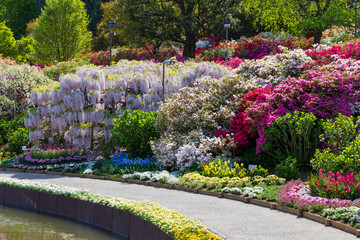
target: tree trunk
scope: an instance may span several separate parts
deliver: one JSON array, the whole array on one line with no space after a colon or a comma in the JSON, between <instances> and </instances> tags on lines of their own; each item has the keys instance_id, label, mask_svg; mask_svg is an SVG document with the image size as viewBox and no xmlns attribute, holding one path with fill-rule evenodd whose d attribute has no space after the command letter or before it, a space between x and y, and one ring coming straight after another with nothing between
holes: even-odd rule
<instances>
[{"instance_id":1,"label":"tree trunk","mask_svg":"<svg viewBox=\"0 0 360 240\"><path fill-rule=\"evenodd\" d=\"M185 35L186 37L183 53L183 56L186 57L195 58L196 49L196 45L197 39L195 35L195 34L187 32Z\"/></svg>"},{"instance_id":2,"label":"tree trunk","mask_svg":"<svg viewBox=\"0 0 360 240\"><path fill-rule=\"evenodd\" d=\"M314 33L314 44L319 44L322 37L322 31L320 30L315 30Z\"/></svg>"}]
</instances>

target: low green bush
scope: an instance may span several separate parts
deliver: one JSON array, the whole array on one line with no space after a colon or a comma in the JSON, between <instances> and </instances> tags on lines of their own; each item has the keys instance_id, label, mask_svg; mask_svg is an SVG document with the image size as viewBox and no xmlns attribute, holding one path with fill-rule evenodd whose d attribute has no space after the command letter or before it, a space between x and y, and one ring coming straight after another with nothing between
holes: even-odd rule
<instances>
[{"instance_id":1,"label":"low green bush","mask_svg":"<svg viewBox=\"0 0 360 240\"><path fill-rule=\"evenodd\" d=\"M75 73L77 69L78 69L83 66L89 64L89 62L84 60L81 60L77 61L70 61L60 62L44 69L44 74L51 79L55 81L59 81L59 77L63 75L71 73Z\"/></svg>"},{"instance_id":2,"label":"low green bush","mask_svg":"<svg viewBox=\"0 0 360 240\"><path fill-rule=\"evenodd\" d=\"M277 176L284 178L287 180L298 179L300 176L300 172L298 168L296 159L289 157L276 166L275 171Z\"/></svg>"},{"instance_id":3,"label":"low green bush","mask_svg":"<svg viewBox=\"0 0 360 240\"><path fill-rule=\"evenodd\" d=\"M335 120L331 119L327 120L322 123L324 132L320 137L321 141L325 145L326 149L317 149L313 159L311 161L312 166L317 172L321 169L327 172L330 171L334 173L337 172L360 172L360 135L358 131L359 128L360 118L348 117L340 114Z\"/></svg>"},{"instance_id":4,"label":"low green bush","mask_svg":"<svg viewBox=\"0 0 360 240\"><path fill-rule=\"evenodd\" d=\"M22 151L22 146L27 146L30 144L29 139L29 130L28 130L24 128L19 128L19 129L12 133L9 138L8 142L9 146L9 150L12 152L21 153Z\"/></svg>"},{"instance_id":5,"label":"low green bush","mask_svg":"<svg viewBox=\"0 0 360 240\"><path fill-rule=\"evenodd\" d=\"M321 132L321 125L316 116L312 113L307 113L296 111L292 113L287 113L285 116L277 118L274 123L272 123L270 127L265 130L264 134L268 140L263 148L279 160L289 157L295 158L298 162L300 169L306 170L310 168L310 159L313 157L318 144L319 136Z\"/></svg>"},{"instance_id":6,"label":"low green bush","mask_svg":"<svg viewBox=\"0 0 360 240\"><path fill-rule=\"evenodd\" d=\"M136 110L131 113L127 109L123 114L113 121L114 124L113 133L111 136L117 146L126 148L127 154L132 158L140 157L141 158L145 158L150 155L152 155L152 149L151 151L150 141L159 137L159 133L158 129L154 125L154 123L157 118L157 112L145 112L140 110Z\"/></svg>"}]
</instances>

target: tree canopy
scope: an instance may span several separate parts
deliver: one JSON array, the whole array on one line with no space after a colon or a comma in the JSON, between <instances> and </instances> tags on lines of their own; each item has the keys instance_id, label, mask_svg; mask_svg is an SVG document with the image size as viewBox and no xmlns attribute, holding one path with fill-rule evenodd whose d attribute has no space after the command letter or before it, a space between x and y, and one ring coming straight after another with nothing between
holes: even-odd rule
<instances>
[{"instance_id":1,"label":"tree canopy","mask_svg":"<svg viewBox=\"0 0 360 240\"><path fill-rule=\"evenodd\" d=\"M195 45L197 40L204 36L208 36L212 33L217 32L223 28L223 20L227 15L232 6L239 2L236 0L151 0L127 0L127 10L131 20L140 24L140 37L153 40L164 41L168 40L184 44L184 48L183 55L189 57L195 57Z\"/></svg>"},{"instance_id":2,"label":"tree canopy","mask_svg":"<svg viewBox=\"0 0 360 240\"><path fill-rule=\"evenodd\" d=\"M334 26L342 25L343 26L351 26L353 18L353 16L347 7L347 0L243 0L243 11L251 15L255 18L255 23L262 24L269 30L274 32L279 31L284 31L297 34L309 35L314 36L314 42L317 43L320 41L322 32L323 31Z\"/></svg>"},{"instance_id":3,"label":"tree canopy","mask_svg":"<svg viewBox=\"0 0 360 240\"><path fill-rule=\"evenodd\" d=\"M87 31L87 28L89 21L85 8L85 4L80 0L47 0L46 5L43 9L34 29L35 47L37 57L43 61L63 61L78 54L82 50L90 46L91 37L91 33Z\"/></svg>"}]
</instances>

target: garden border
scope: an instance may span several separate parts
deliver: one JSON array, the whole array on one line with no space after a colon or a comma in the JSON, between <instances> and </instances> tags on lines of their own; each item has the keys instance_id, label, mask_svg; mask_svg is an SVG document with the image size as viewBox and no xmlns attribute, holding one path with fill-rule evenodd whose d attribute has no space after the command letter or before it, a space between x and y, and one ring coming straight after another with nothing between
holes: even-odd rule
<instances>
[{"instance_id":1,"label":"garden border","mask_svg":"<svg viewBox=\"0 0 360 240\"><path fill-rule=\"evenodd\" d=\"M85 201L75 198L23 188L3 185L0 185L0 205L3 205L31 210L48 214L54 215L71 220L80 222L91 226L109 231L125 239L136 240L152 240L156 239L161 240L174 240L174 238L166 233L154 224L131 213L117 209L112 207Z\"/></svg>"},{"instance_id":2,"label":"garden border","mask_svg":"<svg viewBox=\"0 0 360 240\"><path fill-rule=\"evenodd\" d=\"M303 217L313 221L321 223L326 226L330 226L343 231L353 234L358 238L360 238L360 229L358 229L342 222L329 219L317 214L300 210L282 205L278 203L269 201L250 198L229 193L215 192L204 189L200 189L183 186L176 185L172 185L149 181L145 181L133 179L127 179L115 177L103 176L90 175L74 173L64 172L57 172L41 170L30 170L22 169L4 168L0 168L0 171L6 171L34 173L41 174L57 175L64 176L85 178L107 180L141 185L150 186L169 189L179 190L187 192L195 193L234 200L252 204L268 208L272 210L276 210L292 214L298 217ZM0 197L1 195L1 187L0 189ZM1 204L1 198L0 201Z\"/></svg>"}]
</instances>

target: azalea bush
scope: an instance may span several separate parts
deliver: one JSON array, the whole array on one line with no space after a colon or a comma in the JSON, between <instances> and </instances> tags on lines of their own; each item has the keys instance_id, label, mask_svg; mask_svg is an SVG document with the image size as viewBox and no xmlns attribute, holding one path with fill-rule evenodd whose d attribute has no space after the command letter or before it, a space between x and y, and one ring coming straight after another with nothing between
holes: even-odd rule
<instances>
[{"instance_id":1,"label":"azalea bush","mask_svg":"<svg viewBox=\"0 0 360 240\"><path fill-rule=\"evenodd\" d=\"M290 77L275 87L272 94L265 95L265 99L257 100L244 111L249 116L248 120L256 126L259 137L257 140L257 152L262 151L261 147L265 144L267 140L264 132L276 119L296 110L312 113L318 118L322 118L327 119L336 117L340 113L348 116L354 114L358 111L356 105L359 101L360 97L357 93L360 89L360 82L356 73L359 67L359 63L355 60L346 59L339 60L331 64L305 71L300 78L295 78Z\"/></svg>"},{"instance_id":2,"label":"azalea bush","mask_svg":"<svg viewBox=\"0 0 360 240\"><path fill-rule=\"evenodd\" d=\"M295 77L301 76L300 75L304 69L304 64L311 62L311 58L306 54L304 50L300 49L292 50L288 50L285 48L281 48L283 53L279 53L274 55L268 56L256 61L252 60L246 60L236 69L236 73L250 80L252 84L263 86L275 86L286 79L286 78L290 76Z\"/></svg>"},{"instance_id":3,"label":"azalea bush","mask_svg":"<svg viewBox=\"0 0 360 240\"><path fill-rule=\"evenodd\" d=\"M308 180L310 191L311 196L317 196L329 198L334 198L347 199L351 200L360 199L360 180L359 176L358 176L353 173L347 172L344 174L339 173L341 172L333 173L330 171L326 172L321 169L317 175L311 175Z\"/></svg>"},{"instance_id":4,"label":"azalea bush","mask_svg":"<svg viewBox=\"0 0 360 240\"><path fill-rule=\"evenodd\" d=\"M14 65L0 64L0 82L1 80L0 89L0 111L10 116L15 117L22 112L26 110L29 105L28 99L30 96L32 90L37 87L44 84L50 84L52 81L48 78L37 68L31 66L27 64L19 65Z\"/></svg>"}]
</instances>

